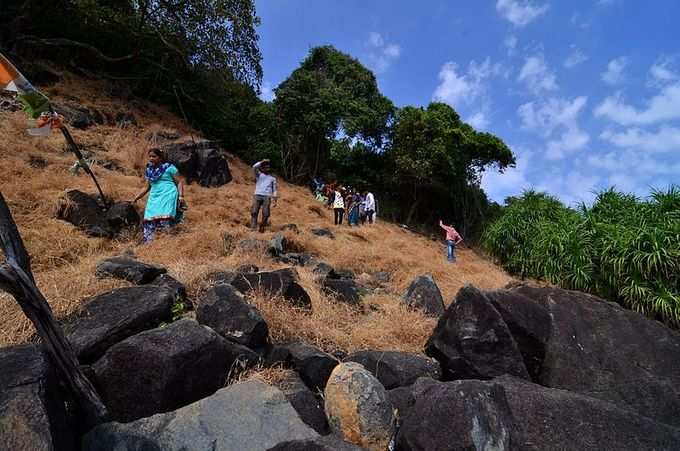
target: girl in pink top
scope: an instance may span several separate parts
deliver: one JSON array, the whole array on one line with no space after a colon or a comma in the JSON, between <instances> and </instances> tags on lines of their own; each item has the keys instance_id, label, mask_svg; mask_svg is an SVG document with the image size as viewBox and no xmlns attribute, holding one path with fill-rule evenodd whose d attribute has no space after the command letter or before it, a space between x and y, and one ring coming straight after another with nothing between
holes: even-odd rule
<instances>
[{"instance_id":1,"label":"girl in pink top","mask_svg":"<svg viewBox=\"0 0 680 451\"><path fill-rule=\"evenodd\" d=\"M453 226L444 225L440 219L439 226L446 231L447 251L447 257L449 262L455 262L456 258L455 253L455 246L463 240L459 233L455 229Z\"/></svg>"}]
</instances>

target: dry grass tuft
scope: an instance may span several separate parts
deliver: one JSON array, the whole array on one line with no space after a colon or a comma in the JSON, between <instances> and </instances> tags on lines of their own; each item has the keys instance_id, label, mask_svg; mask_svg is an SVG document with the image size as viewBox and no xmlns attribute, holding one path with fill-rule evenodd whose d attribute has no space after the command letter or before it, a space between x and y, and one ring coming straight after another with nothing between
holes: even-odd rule
<instances>
[{"instance_id":1,"label":"dry grass tuft","mask_svg":"<svg viewBox=\"0 0 680 451\"><path fill-rule=\"evenodd\" d=\"M228 158L234 181L224 187L209 189L194 185L187 186L185 194L190 207L184 222L175 234L164 235L148 246L138 246L138 235L115 241L87 237L72 226L54 218L54 209L58 198L69 188L95 192L87 174L71 175L68 170L74 161L73 155L64 152L63 138L57 132L44 139L31 138L25 132L25 115L18 113L0 113L0 188L12 211L31 256L38 284L59 318L74 312L88 297L126 284L120 281L100 280L94 277L94 265L101 258L131 250L142 260L166 266L171 275L186 283L190 297L196 298L205 282L205 275L213 271L231 270L244 263L253 263L265 271L282 267L261 254L239 251L225 252L222 234L229 231L238 240L246 238L270 239L274 231L261 235L247 230L253 188L252 169L231 154ZM333 226L331 212L312 198L307 189L280 182L280 204L272 210L273 231L287 223L296 223L301 233L283 232L293 250L308 252L336 267L351 269L358 275L364 272L390 271L393 279L386 286L394 295L368 296L364 314L321 295L310 268L299 268L301 283L309 292L314 306L311 314L294 309L280 299L257 295L249 298L266 316L274 340L303 339L330 351L369 348L420 351L435 324L435 320L403 308L398 297L416 275L430 272L438 283L446 300L451 300L463 284L472 283L484 289L500 288L511 280L509 276L470 249L460 249L458 264L446 264L444 245L385 223L354 229ZM145 162L146 149L159 143L157 133L164 130L176 130L187 140L191 131L178 118L154 105L137 101L124 102L109 97L110 84L68 78L48 92L55 101L64 101L66 95L78 99L87 107L110 112L133 111L140 127L95 126L87 130L71 130L77 142L94 153L96 159L116 162L122 170L108 170L96 164L93 168L108 195L117 200L130 200L142 186L141 172ZM34 334L33 329L13 299L0 293L0 345L26 341ZM314 236L309 229L328 226L337 237L333 240ZM33 167L29 155L42 158L48 165L43 168Z\"/></svg>"}]
</instances>

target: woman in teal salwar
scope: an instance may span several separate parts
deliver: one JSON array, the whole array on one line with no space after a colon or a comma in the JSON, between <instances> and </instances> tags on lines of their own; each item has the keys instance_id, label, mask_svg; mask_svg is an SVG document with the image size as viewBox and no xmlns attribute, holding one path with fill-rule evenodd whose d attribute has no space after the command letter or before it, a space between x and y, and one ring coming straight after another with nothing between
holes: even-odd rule
<instances>
[{"instance_id":1,"label":"woman in teal salwar","mask_svg":"<svg viewBox=\"0 0 680 451\"><path fill-rule=\"evenodd\" d=\"M146 187L134 198L133 204L149 192L143 220L143 242L147 243L152 240L156 231L166 231L181 220L182 211L178 208L179 204L183 204L184 185L179 177L177 167L167 162L163 153L160 149L154 148L148 151L149 161L146 167L144 176L147 182Z\"/></svg>"}]
</instances>

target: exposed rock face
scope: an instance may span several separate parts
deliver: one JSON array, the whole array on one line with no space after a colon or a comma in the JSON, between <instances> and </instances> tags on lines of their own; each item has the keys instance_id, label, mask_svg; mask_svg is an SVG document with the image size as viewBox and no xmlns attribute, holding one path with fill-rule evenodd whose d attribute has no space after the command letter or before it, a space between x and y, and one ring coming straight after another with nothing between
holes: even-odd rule
<instances>
[{"instance_id":1,"label":"exposed rock face","mask_svg":"<svg viewBox=\"0 0 680 451\"><path fill-rule=\"evenodd\" d=\"M298 275L294 268L286 268L269 272L264 272L241 274L237 274L230 283L243 294L253 290L259 290L272 295L280 295L297 307L304 308L311 308L311 299L302 286L297 283Z\"/></svg>"},{"instance_id":2,"label":"exposed rock face","mask_svg":"<svg viewBox=\"0 0 680 451\"><path fill-rule=\"evenodd\" d=\"M395 433L396 423L392 406L389 402L384 388L374 376L359 364L352 362L339 364L333 371L324 392L325 396L325 408L331 429L348 441L372 451L383 451L387 449Z\"/></svg>"},{"instance_id":3,"label":"exposed rock face","mask_svg":"<svg viewBox=\"0 0 680 451\"><path fill-rule=\"evenodd\" d=\"M361 298L359 294L357 285L355 281L350 279L332 279L327 277L322 284L322 289L325 293L330 295L339 302L345 303L353 306L357 306L361 305Z\"/></svg>"},{"instance_id":4,"label":"exposed rock face","mask_svg":"<svg viewBox=\"0 0 680 451\"><path fill-rule=\"evenodd\" d=\"M490 381L466 380L443 383L430 383L414 391L415 403L403 422L397 439L399 451L520 450L570 450L593 449L629 451L648 450L671 450L680 447L680 430L653 421L604 401L565 391L546 388L513 377L506 376Z\"/></svg>"},{"instance_id":5,"label":"exposed rock face","mask_svg":"<svg viewBox=\"0 0 680 451\"><path fill-rule=\"evenodd\" d=\"M606 301L580 292L524 286L511 290L533 299L545 307L552 318L552 325L541 373L537 381L542 385L568 390L612 402L659 421L680 427L680 335L660 323Z\"/></svg>"},{"instance_id":6,"label":"exposed rock face","mask_svg":"<svg viewBox=\"0 0 680 451\"><path fill-rule=\"evenodd\" d=\"M113 418L119 421L130 421L143 417L175 409L208 396L224 385L229 372L238 362L255 363L258 357L249 349L223 339L216 332L186 318L161 328L140 333L112 346L101 359L94 364L96 385Z\"/></svg>"},{"instance_id":7,"label":"exposed rock face","mask_svg":"<svg viewBox=\"0 0 680 451\"><path fill-rule=\"evenodd\" d=\"M75 449L74 435L67 425L67 416L65 406L65 399L59 388L58 380L46 356L39 345L21 345L0 348L0 449L10 451L55 451Z\"/></svg>"},{"instance_id":8,"label":"exposed rock face","mask_svg":"<svg viewBox=\"0 0 680 451\"><path fill-rule=\"evenodd\" d=\"M77 355L82 361L91 362L102 356L109 347L129 337L145 330L157 327L160 322L169 320L172 315L172 307L176 298L175 294L171 289L155 286L142 286L121 288L96 296L84 304L78 314L69 319L65 329L67 337Z\"/></svg>"},{"instance_id":9,"label":"exposed rock face","mask_svg":"<svg viewBox=\"0 0 680 451\"><path fill-rule=\"evenodd\" d=\"M298 373L307 386L315 392L323 390L333 369L340 363L335 357L313 346L298 342L279 346L279 360L283 360L292 366Z\"/></svg>"},{"instance_id":10,"label":"exposed rock face","mask_svg":"<svg viewBox=\"0 0 680 451\"><path fill-rule=\"evenodd\" d=\"M150 283L160 275L166 273L166 269L158 266L145 263L126 257L111 257L97 262L96 271L96 275L101 278L111 277L126 280L132 283L139 285Z\"/></svg>"},{"instance_id":11,"label":"exposed rock face","mask_svg":"<svg viewBox=\"0 0 680 451\"><path fill-rule=\"evenodd\" d=\"M398 387L407 386L412 384L420 377L430 377L437 380L441 377L441 369L440 365L437 361L415 353L389 351L363 350L348 355L344 360L358 363L373 374L382 384L388 390Z\"/></svg>"},{"instance_id":12,"label":"exposed rock face","mask_svg":"<svg viewBox=\"0 0 680 451\"><path fill-rule=\"evenodd\" d=\"M127 424L109 423L94 428L83 438L83 451L235 451L260 451L269 449L283 442L318 438L318 434L302 422L281 391L262 382L251 380L224 388L207 398L172 412L156 415Z\"/></svg>"},{"instance_id":13,"label":"exposed rock face","mask_svg":"<svg viewBox=\"0 0 680 451\"><path fill-rule=\"evenodd\" d=\"M502 317L484 294L471 285L467 285L458 292L455 300L440 319L426 345L426 354L438 360L442 366L444 379L449 380L472 378L491 378L505 374L509 374L528 379L529 375L517 345Z\"/></svg>"},{"instance_id":14,"label":"exposed rock face","mask_svg":"<svg viewBox=\"0 0 680 451\"><path fill-rule=\"evenodd\" d=\"M325 435L330 432L324 410L315 396L309 388L304 383L298 374L290 370L283 379L276 384L276 385L284 394L304 423L312 428L321 435Z\"/></svg>"},{"instance_id":15,"label":"exposed rock face","mask_svg":"<svg viewBox=\"0 0 680 451\"><path fill-rule=\"evenodd\" d=\"M228 183L233 179L223 151L218 143L213 141L208 141L190 142L186 142L167 144L162 147L166 152L168 160L176 166L182 175L187 178L188 183L196 181L202 186L209 187L222 186Z\"/></svg>"},{"instance_id":16,"label":"exposed rock face","mask_svg":"<svg viewBox=\"0 0 680 451\"><path fill-rule=\"evenodd\" d=\"M516 342L523 357L525 365L532 379L538 381L542 366L548 341L550 337L551 323L551 317L547 310L538 303L516 292L504 290L498 290L485 293L496 309L501 315Z\"/></svg>"},{"instance_id":17,"label":"exposed rock face","mask_svg":"<svg viewBox=\"0 0 680 451\"><path fill-rule=\"evenodd\" d=\"M444 302L440 291L431 275L421 275L412 281L407 291L402 298L403 302L411 308L420 310L429 315L434 316L441 316L444 312Z\"/></svg>"},{"instance_id":18,"label":"exposed rock face","mask_svg":"<svg viewBox=\"0 0 680 451\"><path fill-rule=\"evenodd\" d=\"M240 293L233 286L226 284L219 284L212 287L203 295L199 301L196 313L198 322L210 327L225 338L253 349L257 349L265 347L268 341L268 326L261 314L255 307L248 304Z\"/></svg>"},{"instance_id":19,"label":"exposed rock face","mask_svg":"<svg viewBox=\"0 0 680 451\"><path fill-rule=\"evenodd\" d=\"M62 220L66 221L74 225L89 236L109 238L113 236L113 232L110 227L103 210L99 205L95 197L78 190L69 190L59 199L55 214L56 218Z\"/></svg>"}]
</instances>

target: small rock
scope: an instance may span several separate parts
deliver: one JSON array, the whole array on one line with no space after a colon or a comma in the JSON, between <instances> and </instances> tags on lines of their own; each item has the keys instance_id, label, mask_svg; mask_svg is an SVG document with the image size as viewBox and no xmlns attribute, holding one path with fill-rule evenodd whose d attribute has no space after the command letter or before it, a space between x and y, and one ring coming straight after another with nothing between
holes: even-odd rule
<instances>
[{"instance_id":1,"label":"small rock","mask_svg":"<svg viewBox=\"0 0 680 451\"><path fill-rule=\"evenodd\" d=\"M299 342L295 342L280 346L286 354L287 361L297 372L308 387L315 392L319 391L323 391L330 376L333 370L339 363L337 359L331 355L313 346Z\"/></svg>"},{"instance_id":2,"label":"small rock","mask_svg":"<svg viewBox=\"0 0 680 451\"><path fill-rule=\"evenodd\" d=\"M329 229L325 228L314 228L310 230L311 233L317 236L330 238L331 239L335 239L335 236Z\"/></svg>"},{"instance_id":3,"label":"small rock","mask_svg":"<svg viewBox=\"0 0 680 451\"><path fill-rule=\"evenodd\" d=\"M264 348L268 341L268 326L259 311L253 306L249 305L235 288L226 284L219 284L210 288L199 300L197 310L197 319L199 323L210 327L223 337L252 349Z\"/></svg>"},{"instance_id":4,"label":"small rock","mask_svg":"<svg viewBox=\"0 0 680 451\"><path fill-rule=\"evenodd\" d=\"M507 374L529 379L529 375L518 347L500 314L486 296L476 288L466 284L458 293L455 300L440 319L425 347L425 353L441 362L445 380L468 379L488 379Z\"/></svg>"},{"instance_id":5,"label":"small rock","mask_svg":"<svg viewBox=\"0 0 680 451\"><path fill-rule=\"evenodd\" d=\"M315 431L302 422L281 391L262 382L250 380L221 389L209 397L175 411L146 418L127 424L107 423L94 428L83 438L83 451L188 451L259 451L266 450L288 441L313 439L319 437Z\"/></svg>"},{"instance_id":6,"label":"small rock","mask_svg":"<svg viewBox=\"0 0 680 451\"><path fill-rule=\"evenodd\" d=\"M290 224L285 224L280 227L281 232L282 231L287 231L285 230L291 231L297 234L298 233L300 233L300 231L297 225L293 223L288 223Z\"/></svg>"},{"instance_id":7,"label":"small rock","mask_svg":"<svg viewBox=\"0 0 680 451\"><path fill-rule=\"evenodd\" d=\"M322 291L327 294L332 296L338 301L354 306L358 306L361 305L361 298L358 292L358 288L354 280L340 279L339 280L326 278L322 285Z\"/></svg>"},{"instance_id":8,"label":"small rock","mask_svg":"<svg viewBox=\"0 0 680 451\"><path fill-rule=\"evenodd\" d=\"M141 219L133 204L129 202L118 202L120 203L113 204L106 213L106 219L111 229L117 232L124 228L136 227L141 223Z\"/></svg>"},{"instance_id":9,"label":"small rock","mask_svg":"<svg viewBox=\"0 0 680 451\"><path fill-rule=\"evenodd\" d=\"M178 408L208 396L224 385L231 369L237 371L240 367L256 363L259 357L246 347L225 340L214 331L191 320L183 319L164 327L140 333L114 345L94 364L95 378L99 393L114 419L125 422Z\"/></svg>"},{"instance_id":10,"label":"small rock","mask_svg":"<svg viewBox=\"0 0 680 451\"><path fill-rule=\"evenodd\" d=\"M279 263L296 265L297 266L305 266L314 259L311 255L304 253L293 252L289 252L284 254L279 255L276 259Z\"/></svg>"},{"instance_id":11,"label":"small rock","mask_svg":"<svg viewBox=\"0 0 680 451\"><path fill-rule=\"evenodd\" d=\"M410 285L402 300L408 307L423 311L426 315L439 316L444 313L444 302L440 291L431 275L423 275L417 277Z\"/></svg>"},{"instance_id":12,"label":"small rock","mask_svg":"<svg viewBox=\"0 0 680 451\"><path fill-rule=\"evenodd\" d=\"M352 362L339 364L333 371L324 392L325 408L331 429L343 438L348 441L372 451L385 451L390 444L396 431L396 420L394 416L393 406L389 402L384 388L374 376L359 364Z\"/></svg>"},{"instance_id":13,"label":"small rock","mask_svg":"<svg viewBox=\"0 0 680 451\"><path fill-rule=\"evenodd\" d=\"M96 360L104 354L108 348L125 339L142 331L157 327L160 322L170 320L172 315L172 307L176 299L176 293L170 288L153 286L119 288L94 297L85 303L78 313L66 320L65 332L76 354L82 361L89 362Z\"/></svg>"},{"instance_id":14,"label":"small rock","mask_svg":"<svg viewBox=\"0 0 680 451\"><path fill-rule=\"evenodd\" d=\"M335 278L340 278L336 276L334 268L330 265L324 262L320 262L313 268L312 272L320 279L325 279L326 277Z\"/></svg>"},{"instance_id":15,"label":"small rock","mask_svg":"<svg viewBox=\"0 0 680 451\"><path fill-rule=\"evenodd\" d=\"M95 274L100 278L114 278L126 280L132 283L139 285L151 283L156 277L167 272L165 268L149 264L125 257L111 257L97 262Z\"/></svg>"},{"instance_id":16,"label":"small rock","mask_svg":"<svg viewBox=\"0 0 680 451\"><path fill-rule=\"evenodd\" d=\"M271 240L267 250L268 255L273 256L271 257L276 257L280 256L286 252L287 248L287 241L285 237L281 234L275 234Z\"/></svg>"},{"instance_id":17,"label":"small rock","mask_svg":"<svg viewBox=\"0 0 680 451\"><path fill-rule=\"evenodd\" d=\"M382 384L388 390L398 387L411 385L420 377L429 377L438 380L441 376L441 369L440 365L437 361L416 353L389 351L364 350L352 353L345 358L345 361L352 361L360 364L374 375Z\"/></svg>"},{"instance_id":18,"label":"small rock","mask_svg":"<svg viewBox=\"0 0 680 451\"><path fill-rule=\"evenodd\" d=\"M307 309L311 308L311 299L306 291L296 282L299 278L297 271L293 268L286 268L275 271L253 273L245 274L237 274L231 283L235 288L244 294L254 290L263 292L273 296L282 296L294 306Z\"/></svg>"},{"instance_id":19,"label":"small rock","mask_svg":"<svg viewBox=\"0 0 680 451\"><path fill-rule=\"evenodd\" d=\"M57 219L66 221L74 225L89 236L111 238L114 233L106 219L106 215L95 197L78 190L69 190L58 200L55 215Z\"/></svg>"}]
</instances>

